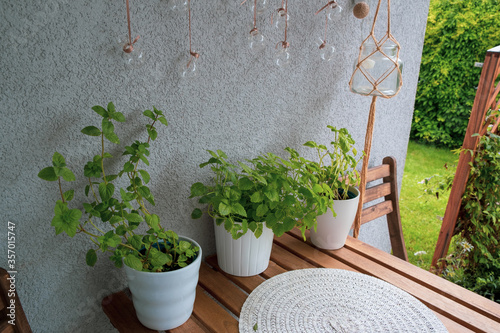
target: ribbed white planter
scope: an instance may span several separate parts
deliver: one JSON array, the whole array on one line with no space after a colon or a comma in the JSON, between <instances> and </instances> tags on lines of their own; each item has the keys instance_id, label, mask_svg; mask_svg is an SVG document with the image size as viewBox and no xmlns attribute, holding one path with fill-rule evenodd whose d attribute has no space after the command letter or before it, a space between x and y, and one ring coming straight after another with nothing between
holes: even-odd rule
<instances>
[{"instance_id":1,"label":"ribbed white planter","mask_svg":"<svg viewBox=\"0 0 500 333\"><path fill-rule=\"evenodd\" d=\"M317 228L315 233L312 228L310 234L312 243L317 247L324 249L331 250L339 249L344 246L348 235L355 218L359 200L359 192L355 187L350 187L349 192L355 193L356 197L345 200L334 200L333 209L337 215L333 218L333 213L329 207L326 213L317 217Z\"/></svg>"},{"instance_id":2,"label":"ribbed white planter","mask_svg":"<svg viewBox=\"0 0 500 333\"><path fill-rule=\"evenodd\" d=\"M218 226L214 221L216 248L219 267L224 271L229 274L237 276L251 276L259 274L266 270L269 264L270 257L274 235L271 229L264 227L262 235L258 238L250 231L235 241L231 235L224 228L223 224Z\"/></svg>"},{"instance_id":3,"label":"ribbed white planter","mask_svg":"<svg viewBox=\"0 0 500 333\"><path fill-rule=\"evenodd\" d=\"M198 280L200 266L202 258L202 251L198 244L193 240L189 238L181 236L179 239L189 241L200 248L197 258L189 265L185 267L174 271L164 272L146 272L138 271L124 265L128 281L129 288L132 294L133 304L139 321L145 326L154 330L167 330L172 329L181 325L187 321L191 315L195 299L196 287Z\"/></svg>"}]
</instances>

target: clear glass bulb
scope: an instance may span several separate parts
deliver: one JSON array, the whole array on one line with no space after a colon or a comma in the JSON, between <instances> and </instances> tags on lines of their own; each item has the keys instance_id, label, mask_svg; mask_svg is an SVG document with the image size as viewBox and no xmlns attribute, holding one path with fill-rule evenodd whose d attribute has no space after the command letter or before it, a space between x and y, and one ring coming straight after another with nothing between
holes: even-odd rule
<instances>
[{"instance_id":1,"label":"clear glass bulb","mask_svg":"<svg viewBox=\"0 0 500 333\"><path fill-rule=\"evenodd\" d=\"M258 52L264 49L266 45L266 41L264 37L260 32L260 31L255 28L250 31L248 39L249 41L249 48L255 52Z\"/></svg>"},{"instance_id":2,"label":"clear glass bulb","mask_svg":"<svg viewBox=\"0 0 500 333\"><path fill-rule=\"evenodd\" d=\"M118 37L119 50L122 59L125 64L130 67L137 67L141 66L144 62L144 53L141 47L136 44L138 43L134 43L131 45L129 45L129 39L127 35Z\"/></svg>"},{"instance_id":3,"label":"clear glass bulb","mask_svg":"<svg viewBox=\"0 0 500 333\"><path fill-rule=\"evenodd\" d=\"M178 11L187 11L188 7L188 0L170 0L168 5L171 10Z\"/></svg>"},{"instance_id":4,"label":"clear glass bulb","mask_svg":"<svg viewBox=\"0 0 500 333\"><path fill-rule=\"evenodd\" d=\"M257 14L263 14L266 9L269 2L269 0L257 0ZM254 9L255 2L254 0L250 0L248 1L252 1L252 5L251 9L253 13Z\"/></svg>"},{"instance_id":5,"label":"clear glass bulb","mask_svg":"<svg viewBox=\"0 0 500 333\"><path fill-rule=\"evenodd\" d=\"M320 58L324 61L328 61L332 60L335 54L335 47L327 42L325 42L322 38L318 38L317 46L319 51Z\"/></svg>"},{"instance_id":6,"label":"clear glass bulb","mask_svg":"<svg viewBox=\"0 0 500 333\"><path fill-rule=\"evenodd\" d=\"M287 67L290 63L291 59L288 47L280 46L278 46L278 50L275 54L275 60L276 64L280 67Z\"/></svg>"},{"instance_id":7,"label":"clear glass bulb","mask_svg":"<svg viewBox=\"0 0 500 333\"><path fill-rule=\"evenodd\" d=\"M280 30L284 30L287 23L285 23L290 20L288 19L290 18L289 15L285 9L281 8L277 11L275 22L275 27ZM289 21L288 23L289 26Z\"/></svg>"},{"instance_id":8,"label":"clear glass bulb","mask_svg":"<svg viewBox=\"0 0 500 333\"><path fill-rule=\"evenodd\" d=\"M327 17L330 20L332 20L338 17L340 17L342 11L342 7L337 3L336 2L330 5L326 8L325 9Z\"/></svg>"},{"instance_id":9,"label":"clear glass bulb","mask_svg":"<svg viewBox=\"0 0 500 333\"><path fill-rule=\"evenodd\" d=\"M197 70L197 58L189 54L190 55L186 57L182 57L179 63L179 68L180 76L183 78L192 78L196 76L197 76L198 71Z\"/></svg>"}]
</instances>

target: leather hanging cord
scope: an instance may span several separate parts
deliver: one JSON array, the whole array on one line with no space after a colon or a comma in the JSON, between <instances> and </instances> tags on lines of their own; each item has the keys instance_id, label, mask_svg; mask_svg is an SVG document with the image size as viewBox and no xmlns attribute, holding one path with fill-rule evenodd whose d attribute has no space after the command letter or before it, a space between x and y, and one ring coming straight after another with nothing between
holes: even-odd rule
<instances>
[{"instance_id":1,"label":"leather hanging cord","mask_svg":"<svg viewBox=\"0 0 500 333\"><path fill-rule=\"evenodd\" d=\"M366 177L370 155L375 118L376 104L377 96L373 96L370 108L365 140L363 163L361 174L361 179L359 187L359 199L358 208L354 224L353 237L356 238L358 237L361 224L361 217L363 205L364 196L367 180L366 182Z\"/></svg>"},{"instance_id":2,"label":"leather hanging cord","mask_svg":"<svg viewBox=\"0 0 500 333\"><path fill-rule=\"evenodd\" d=\"M133 50L133 44L136 43L140 36L138 36L133 40L132 41L131 34L131 21L130 17L129 0L126 0L127 21L128 25L128 43L123 46L123 51L127 53L131 53Z\"/></svg>"},{"instance_id":3,"label":"leather hanging cord","mask_svg":"<svg viewBox=\"0 0 500 333\"><path fill-rule=\"evenodd\" d=\"M191 0L188 0L188 23L189 29L188 27L189 37L189 47L190 59L187 64L187 67L189 67L193 58L198 59L200 55L196 52L192 51L192 47L191 28Z\"/></svg>"}]
</instances>

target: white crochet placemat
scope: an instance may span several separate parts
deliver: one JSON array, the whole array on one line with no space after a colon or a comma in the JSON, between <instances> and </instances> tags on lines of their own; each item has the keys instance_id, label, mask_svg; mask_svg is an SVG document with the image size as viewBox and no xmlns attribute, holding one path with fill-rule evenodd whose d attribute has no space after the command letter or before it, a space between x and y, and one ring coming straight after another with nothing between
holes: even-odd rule
<instances>
[{"instance_id":1,"label":"white crochet placemat","mask_svg":"<svg viewBox=\"0 0 500 333\"><path fill-rule=\"evenodd\" d=\"M311 332L344 332L348 333L365 332L375 333L402 332L408 333L417 332L447 332L446 328L430 309L414 297L402 290L382 280L364 274L338 269L316 268L290 271L276 276L262 283L249 295L242 308L239 323L240 333L271 332Z\"/></svg>"}]
</instances>

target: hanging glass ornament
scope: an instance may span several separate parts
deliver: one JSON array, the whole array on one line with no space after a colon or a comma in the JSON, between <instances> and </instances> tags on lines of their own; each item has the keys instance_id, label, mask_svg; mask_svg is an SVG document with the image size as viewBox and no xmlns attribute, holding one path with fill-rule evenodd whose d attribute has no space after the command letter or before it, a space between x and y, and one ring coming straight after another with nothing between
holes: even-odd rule
<instances>
[{"instance_id":1,"label":"hanging glass ornament","mask_svg":"<svg viewBox=\"0 0 500 333\"><path fill-rule=\"evenodd\" d=\"M335 55L335 47L321 38L318 38L317 42L317 46L319 50L319 54L321 59L324 61L329 61L333 59Z\"/></svg>"},{"instance_id":2,"label":"hanging glass ornament","mask_svg":"<svg viewBox=\"0 0 500 333\"><path fill-rule=\"evenodd\" d=\"M197 61L199 57L200 56L196 53L191 54L191 53L186 57L182 57L179 63L179 68L180 76L183 78L192 78L196 76L197 76L198 71L196 70L197 68Z\"/></svg>"},{"instance_id":3,"label":"hanging glass ornament","mask_svg":"<svg viewBox=\"0 0 500 333\"><path fill-rule=\"evenodd\" d=\"M118 40L122 52L121 56L127 66L132 67L137 67L143 64L144 60L144 54L140 47L135 44L139 40L140 36L135 37L132 41L131 29L131 25L129 4L129 0L126 0L127 21L128 27L128 35L119 37Z\"/></svg>"},{"instance_id":4,"label":"hanging glass ornament","mask_svg":"<svg viewBox=\"0 0 500 333\"><path fill-rule=\"evenodd\" d=\"M123 51L121 55L124 62L127 66L133 67L137 67L141 66L144 62L144 54L142 50L139 46L135 45L136 40L137 41L138 37L130 44L127 36L121 36L118 40L120 46Z\"/></svg>"},{"instance_id":5,"label":"hanging glass ornament","mask_svg":"<svg viewBox=\"0 0 500 333\"><path fill-rule=\"evenodd\" d=\"M290 17L286 10L283 8L279 8L276 12L274 25L278 30L282 30L286 28L284 27L289 24L289 21Z\"/></svg>"},{"instance_id":6,"label":"hanging glass ornament","mask_svg":"<svg viewBox=\"0 0 500 333\"><path fill-rule=\"evenodd\" d=\"M257 28L253 28L250 32L248 37L250 50L251 48L254 52L258 52L264 49L266 45L266 41L264 37Z\"/></svg>"},{"instance_id":7,"label":"hanging glass ornament","mask_svg":"<svg viewBox=\"0 0 500 333\"><path fill-rule=\"evenodd\" d=\"M179 70L180 70L181 77L186 78L191 78L196 76L198 72L197 69L197 62L200 56L200 55L192 50L191 26L191 8L190 4L191 0L187 0L188 15L189 43L189 51L187 59L183 57L180 62Z\"/></svg>"},{"instance_id":8,"label":"hanging glass ornament","mask_svg":"<svg viewBox=\"0 0 500 333\"><path fill-rule=\"evenodd\" d=\"M330 1L316 12L315 16L316 15L323 11L325 14L325 18L324 38L319 38L317 44L319 52L320 58L324 61L329 61L334 58L335 52L335 47L327 41L328 26L328 22L332 19L334 15L340 15L341 8L336 1Z\"/></svg>"},{"instance_id":9,"label":"hanging glass ornament","mask_svg":"<svg viewBox=\"0 0 500 333\"><path fill-rule=\"evenodd\" d=\"M325 9L327 18L330 20L333 20L341 16L342 8L336 1L330 1Z\"/></svg>"},{"instance_id":10,"label":"hanging glass ornament","mask_svg":"<svg viewBox=\"0 0 500 333\"><path fill-rule=\"evenodd\" d=\"M259 15L263 14L267 8L269 0L256 0L258 1L254 1L254 3L252 7L252 11L256 11Z\"/></svg>"},{"instance_id":11,"label":"hanging glass ornament","mask_svg":"<svg viewBox=\"0 0 500 333\"><path fill-rule=\"evenodd\" d=\"M288 21L288 0L282 0L282 6L278 9L278 13L287 14L283 15L284 31L284 40L276 44L277 51L275 53L275 63L280 67L285 67L289 65L291 59L289 49L290 45L287 41Z\"/></svg>"},{"instance_id":12,"label":"hanging glass ornament","mask_svg":"<svg viewBox=\"0 0 500 333\"><path fill-rule=\"evenodd\" d=\"M275 54L275 60L276 64L280 67L286 67L290 64L291 60L291 58L289 50L289 43L285 42L279 42L277 46L277 50Z\"/></svg>"},{"instance_id":13,"label":"hanging glass ornament","mask_svg":"<svg viewBox=\"0 0 500 333\"><path fill-rule=\"evenodd\" d=\"M188 9L188 0L170 0L169 3L169 8L174 11L187 11Z\"/></svg>"},{"instance_id":14,"label":"hanging glass ornament","mask_svg":"<svg viewBox=\"0 0 500 333\"><path fill-rule=\"evenodd\" d=\"M255 52L258 52L264 49L266 45L266 40L260 31L257 27L257 18L258 10L259 6L264 6L268 2L261 0L254 0L252 8L253 14L253 24L248 36L248 45L251 50ZM247 1L245 0L242 4L243 4Z\"/></svg>"}]
</instances>

